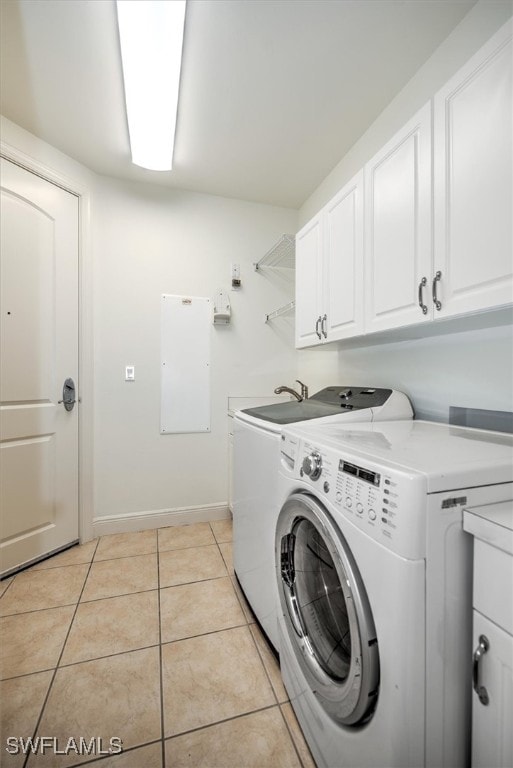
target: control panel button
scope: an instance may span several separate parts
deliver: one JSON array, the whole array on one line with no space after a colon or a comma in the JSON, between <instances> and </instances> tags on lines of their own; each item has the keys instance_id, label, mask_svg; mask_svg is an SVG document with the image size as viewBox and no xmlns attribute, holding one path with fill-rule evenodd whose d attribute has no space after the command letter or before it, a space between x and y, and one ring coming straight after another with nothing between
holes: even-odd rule
<instances>
[{"instance_id":1,"label":"control panel button","mask_svg":"<svg viewBox=\"0 0 513 768\"><path fill-rule=\"evenodd\" d=\"M363 512L363 505L359 502L357 502L356 506L356 510L358 514L362 514Z\"/></svg>"},{"instance_id":2,"label":"control panel button","mask_svg":"<svg viewBox=\"0 0 513 768\"><path fill-rule=\"evenodd\" d=\"M353 507L352 506L352 499L350 497L346 497L346 506L349 508Z\"/></svg>"},{"instance_id":3,"label":"control panel button","mask_svg":"<svg viewBox=\"0 0 513 768\"><path fill-rule=\"evenodd\" d=\"M377 520L376 519L377 515L374 509L369 509L368 512L368 516L371 521Z\"/></svg>"},{"instance_id":4,"label":"control panel button","mask_svg":"<svg viewBox=\"0 0 513 768\"><path fill-rule=\"evenodd\" d=\"M327 493L329 492L330 488L329 483L326 481L325 480L323 487L324 492Z\"/></svg>"},{"instance_id":5,"label":"control panel button","mask_svg":"<svg viewBox=\"0 0 513 768\"><path fill-rule=\"evenodd\" d=\"M342 493L339 491L337 491L335 497L337 502L341 502L342 500Z\"/></svg>"}]
</instances>

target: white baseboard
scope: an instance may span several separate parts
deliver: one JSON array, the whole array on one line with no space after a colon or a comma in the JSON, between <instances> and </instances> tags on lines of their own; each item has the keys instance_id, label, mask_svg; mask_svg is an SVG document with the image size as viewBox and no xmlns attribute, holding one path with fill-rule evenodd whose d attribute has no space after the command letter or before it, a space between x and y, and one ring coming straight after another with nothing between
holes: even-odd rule
<instances>
[{"instance_id":1,"label":"white baseboard","mask_svg":"<svg viewBox=\"0 0 513 768\"><path fill-rule=\"evenodd\" d=\"M152 510L144 512L131 513L94 518L92 527L93 531L93 538L108 534L117 533L134 532L170 526L175 526L230 518L230 511L226 503L216 504L166 510Z\"/></svg>"}]
</instances>

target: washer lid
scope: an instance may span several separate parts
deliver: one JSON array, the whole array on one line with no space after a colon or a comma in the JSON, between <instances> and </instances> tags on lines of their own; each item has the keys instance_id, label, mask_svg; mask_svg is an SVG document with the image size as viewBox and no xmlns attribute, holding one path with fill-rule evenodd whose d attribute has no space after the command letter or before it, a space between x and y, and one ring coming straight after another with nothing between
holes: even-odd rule
<instances>
[{"instance_id":1,"label":"washer lid","mask_svg":"<svg viewBox=\"0 0 513 768\"><path fill-rule=\"evenodd\" d=\"M349 385L338 385L324 388L306 400L299 401L291 401L245 409L241 412L255 418L282 425L311 420L344 413L379 407L385 404L392 393L392 389L373 388Z\"/></svg>"}]
</instances>

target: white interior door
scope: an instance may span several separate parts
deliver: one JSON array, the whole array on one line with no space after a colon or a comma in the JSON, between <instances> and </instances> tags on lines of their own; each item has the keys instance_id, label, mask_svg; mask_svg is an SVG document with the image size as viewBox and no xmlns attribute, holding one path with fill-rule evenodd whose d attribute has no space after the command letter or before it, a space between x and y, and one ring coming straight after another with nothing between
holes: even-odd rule
<instances>
[{"instance_id":1,"label":"white interior door","mask_svg":"<svg viewBox=\"0 0 513 768\"><path fill-rule=\"evenodd\" d=\"M0 405L0 573L4 574L78 539L78 406L68 411L62 403L64 381L70 377L78 388L78 198L56 186L2 158L1 175L0 329L1 334Z\"/></svg>"}]
</instances>

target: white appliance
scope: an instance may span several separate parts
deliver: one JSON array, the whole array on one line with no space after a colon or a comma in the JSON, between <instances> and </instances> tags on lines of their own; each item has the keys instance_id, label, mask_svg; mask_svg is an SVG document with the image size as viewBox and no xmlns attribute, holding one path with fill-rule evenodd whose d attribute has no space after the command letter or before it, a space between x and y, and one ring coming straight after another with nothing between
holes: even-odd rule
<instances>
[{"instance_id":1,"label":"white appliance","mask_svg":"<svg viewBox=\"0 0 513 768\"><path fill-rule=\"evenodd\" d=\"M235 573L243 591L256 617L272 645L279 652L276 609L278 598L274 574L274 535L280 503L278 483L280 456L280 440L283 427L288 424L312 420L322 424L331 421L358 422L412 418L413 414L410 402L404 393L388 389L348 386L331 386L300 402L292 401L238 411L234 415L233 462L233 556Z\"/></svg>"},{"instance_id":2,"label":"white appliance","mask_svg":"<svg viewBox=\"0 0 513 768\"><path fill-rule=\"evenodd\" d=\"M319 768L422 768L462 768L470 762L472 654L471 637L471 542L462 527L463 507L505 501L513 496L513 436L420 421L355 424L295 425L283 431L281 452L283 504L278 518L276 536L277 583L279 594L280 663L284 682L303 731Z\"/></svg>"}]
</instances>

